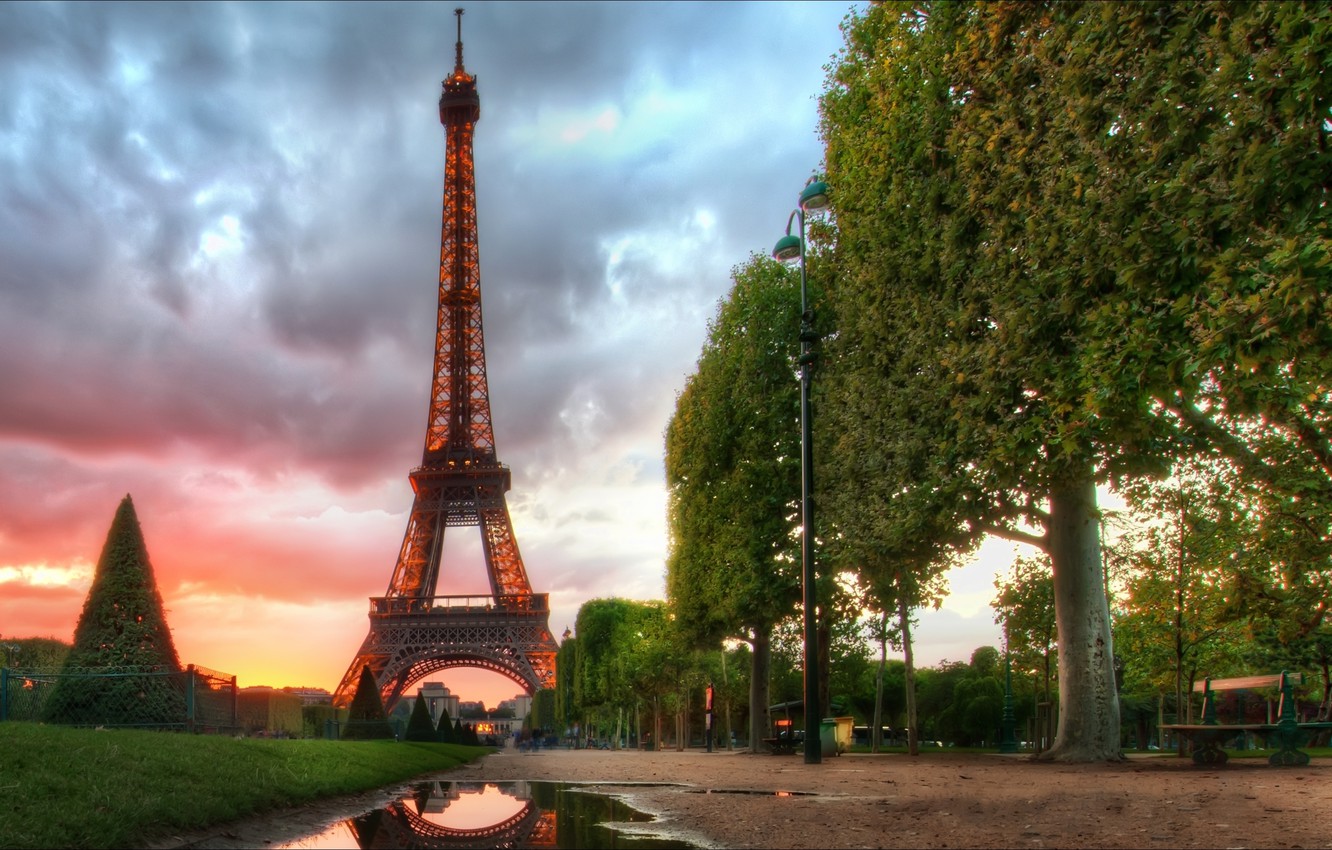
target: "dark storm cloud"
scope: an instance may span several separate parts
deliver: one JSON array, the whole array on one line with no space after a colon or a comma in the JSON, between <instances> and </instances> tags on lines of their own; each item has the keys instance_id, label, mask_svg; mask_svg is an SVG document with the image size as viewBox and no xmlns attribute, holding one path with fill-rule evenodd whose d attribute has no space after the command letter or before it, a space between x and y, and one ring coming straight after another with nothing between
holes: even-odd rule
<instances>
[{"instance_id":1,"label":"dark storm cloud","mask_svg":"<svg viewBox=\"0 0 1332 850\"><path fill-rule=\"evenodd\" d=\"M404 475L420 458L433 354L444 141L436 110L441 81L454 67L455 3L0 3L0 542L0 565L94 558L118 498L132 491L157 564L194 582L242 589L253 574L275 598L362 596L383 589L411 494ZM659 594L664 552L620 493L661 491L661 432L733 266L770 247L820 155L814 102L824 65L840 43L841 3L465 3L465 67L478 78L482 116L476 130L476 172L487 356L498 449L514 470L513 505L534 579L569 601L597 581Z\"/></svg>"}]
</instances>

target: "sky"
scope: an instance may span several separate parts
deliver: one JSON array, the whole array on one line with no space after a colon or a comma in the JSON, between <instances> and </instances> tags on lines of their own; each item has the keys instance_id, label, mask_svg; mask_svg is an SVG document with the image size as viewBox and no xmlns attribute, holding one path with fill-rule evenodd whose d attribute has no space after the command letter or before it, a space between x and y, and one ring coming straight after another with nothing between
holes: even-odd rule
<instances>
[{"instance_id":1,"label":"sky","mask_svg":"<svg viewBox=\"0 0 1332 850\"><path fill-rule=\"evenodd\" d=\"M240 685L335 687L368 631L367 598L386 592L413 499L407 473L421 462L432 369L444 144L437 108L441 82L454 66L455 6L463 5L464 62L481 95L475 152L484 333L497 454L513 471L508 506L533 591L550 595L552 632L559 637L590 598L663 599L667 547L663 432L735 267L772 249L807 179L820 170L817 100L843 39L838 24L857 4L840 2L618 3L475 2L457 3L0 3L0 636L71 638L117 503L132 495L181 660L238 676ZM1000 642L988 601L1012 547L1001 543L952 576L953 596L916 630L918 664L968 659L974 647ZM439 594L488 592L477 530L451 530ZM491 706L521 690L496 675L450 671L430 677Z\"/></svg>"}]
</instances>

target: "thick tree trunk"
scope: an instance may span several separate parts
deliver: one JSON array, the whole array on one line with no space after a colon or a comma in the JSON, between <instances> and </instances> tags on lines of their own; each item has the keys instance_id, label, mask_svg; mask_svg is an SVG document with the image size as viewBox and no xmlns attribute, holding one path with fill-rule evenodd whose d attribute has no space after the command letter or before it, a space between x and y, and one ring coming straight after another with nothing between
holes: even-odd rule
<instances>
[{"instance_id":1,"label":"thick tree trunk","mask_svg":"<svg viewBox=\"0 0 1332 850\"><path fill-rule=\"evenodd\" d=\"M822 716L827 717L833 715L829 677L831 666L831 630L826 621L829 614L826 606L820 606L817 624L819 667L818 695Z\"/></svg>"},{"instance_id":2,"label":"thick tree trunk","mask_svg":"<svg viewBox=\"0 0 1332 850\"><path fill-rule=\"evenodd\" d=\"M910 629L909 608L905 593L899 593L899 624L904 652L905 670L905 692L907 723L907 746L909 755L919 755L918 717L916 699L913 647Z\"/></svg>"},{"instance_id":3,"label":"thick tree trunk","mask_svg":"<svg viewBox=\"0 0 1332 850\"><path fill-rule=\"evenodd\" d=\"M727 750L733 749L734 738L731 713L731 700L729 696L729 689L726 662L726 650L724 645L721 651L721 663L722 681L721 704L723 708L725 741Z\"/></svg>"},{"instance_id":4,"label":"thick tree trunk","mask_svg":"<svg viewBox=\"0 0 1332 850\"><path fill-rule=\"evenodd\" d=\"M880 651L880 657L875 682L875 699L870 738L872 753L878 753L883 746L882 735L882 715L884 683L887 655L887 641L881 636L879 641ZM888 615L886 611L882 613L883 621L880 635L886 631Z\"/></svg>"},{"instance_id":5,"label":"thick tree trunk","mask_svg":"<svg viewBox=\"0 0 1332 850\"><path fill-rule=\"evenodd\" d=\"M754 629L751 660L749 733L749 750L754 753L762 752L762 739L770 736L770 720L769 716L770 696L769 682L771 659L771 626Z\"/></svg>"},{"instance_id":6,"label":"thick tree trunk","mask_svg":"<svg viewBox=\"0 0 1332 850\"><path fill-rule=\"evenodd\" d=\"M1124 759L1120 742L1120 713L1113 666L1113 651L1108 605L1104 590L1102 560L1100 554L1100 529L1094 482L1089 469L1083 478L1053 486L1050 495L1049 553L1052 561L1058 634L1058 660L1060 707L1057 733L1052 747L1037 758L1067 762L1088 762Z\"/></svg>"}]
</instances>

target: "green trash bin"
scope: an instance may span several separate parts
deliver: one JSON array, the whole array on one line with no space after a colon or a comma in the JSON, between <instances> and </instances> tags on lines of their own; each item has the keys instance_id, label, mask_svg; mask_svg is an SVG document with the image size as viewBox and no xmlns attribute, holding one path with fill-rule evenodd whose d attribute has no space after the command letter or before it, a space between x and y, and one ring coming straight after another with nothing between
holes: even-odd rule
<instances>
[{"instance_id":1,"label":"green trash bin","mask_svg":"<svg viewBox=\"0 0 1332 850\"><path fill-rule=\"evenodd\" d=\"M836 734L837 732L837 721L833 718L824 718L820 723L820 733L821 753L823 757L835 756L839 754L837 744Z\"/></svg>"}]
</instances>

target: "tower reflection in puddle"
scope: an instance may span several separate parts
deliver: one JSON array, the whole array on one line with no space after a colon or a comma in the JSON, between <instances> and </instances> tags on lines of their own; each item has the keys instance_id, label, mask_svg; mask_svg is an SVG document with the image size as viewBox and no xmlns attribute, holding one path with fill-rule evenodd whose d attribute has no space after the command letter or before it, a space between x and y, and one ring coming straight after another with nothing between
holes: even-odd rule
<instances>
[{"instance_id":1,"label":"tower reflection in puddle","mask_svg":"<svg viewBox=\"0 0 1332 850\"><path fill-rule=\"evenodd\" d=\"M692 844L659 836L628 833L607 827L604 823L647 822L653 819L618 800L579 789L578 785L542 781L486 782L433 781L414 784L408 793L382 807L332 825L321 831L287 843L271 845L286 848L591 848L692 848Z\"/></svg>"}]
</instances>

